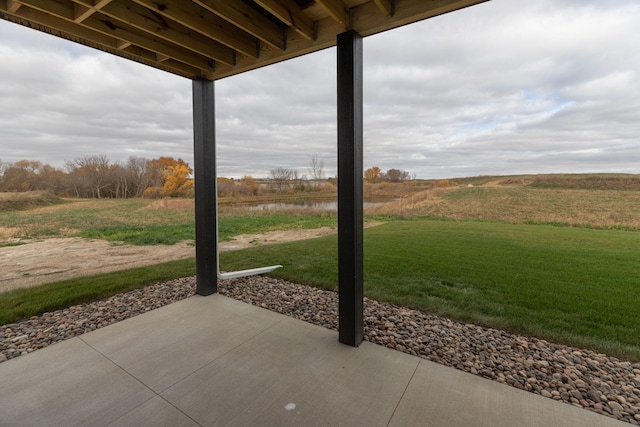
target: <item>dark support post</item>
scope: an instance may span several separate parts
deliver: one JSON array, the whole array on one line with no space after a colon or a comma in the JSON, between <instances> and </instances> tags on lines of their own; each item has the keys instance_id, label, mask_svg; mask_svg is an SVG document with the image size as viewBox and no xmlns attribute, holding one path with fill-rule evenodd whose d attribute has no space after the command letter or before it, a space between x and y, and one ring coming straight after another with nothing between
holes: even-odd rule
<instances>
[{"instance_id":1,"label":"dark support post","mask_svg":"<svg viewBox=\"0 0 640 427\"><path fill-rule=\"evenodd\" d=\"M357 347L363 340L363 100L362 37L354 31L339 34L337 40L338 163L338 225L339 287L339 342Z\"/></svg>"},{"instance_id":2,"label":"dark support post","mask_svg":"<svg viewBox=\"0 0 640 427\"><path fill-rule=\"evenodd\" d=\"M192 85L193 97L194 153L195 208L196 242L196 293L200 295L209 295L217 292L217 232L216 179L215 134L215 99L214 82L205 80L194 80Z\"/></svg>"}]
</instances>

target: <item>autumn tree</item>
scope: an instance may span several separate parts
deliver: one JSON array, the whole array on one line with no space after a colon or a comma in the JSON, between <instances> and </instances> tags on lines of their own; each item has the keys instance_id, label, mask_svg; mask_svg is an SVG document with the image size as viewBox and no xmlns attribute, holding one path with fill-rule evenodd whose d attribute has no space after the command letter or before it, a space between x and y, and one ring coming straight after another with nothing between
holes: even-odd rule
<instances>
[{"instance_id":1,"label":"autumn tree","mask_svg":"<svg viewBox=\"0 0 640 427\"><path fill-rule=\"evenodd\" d=\"M105 194L105 189L112 184L109 180L110 168L110 161L106 155L101 154L99 155L88 155L66 162L66 167L70 176L77 197L89 197L102 198Z\"/></svg>"},{"instance_id":2,"label":"autumn tree","mask_svg":"<svg viewBox=\"0 0 640 427\"><path fill-rule=\"evenodd\" d=\"M147 172L149 168L149 160L147 159L135 156L130 156L124 166L126 170L127 180L131 197L142 197L143 194L148 185L148 179Z\"/></svg>"},{"instance_id":3,"label":"autumn tree","mask_svg":"<svg viewBox=\"0 0 640 427\"><path fill-rule=\"evenodd\" d=\"M18 192L42 190L51 192L55 194L64 194L68 189L67 178L63 171L61 171L47 164L43 164L39 161L21 160L14 163L3 163L0 175L0 191Z\"/></svg>"},{"instance_id":4,"label":"autumn tree","mask_svg":"<svg viewBox=\"0 0 640 427\"><path fill-rule=\"evenodd\" d=\"M14 164L2 162L0 170L0 191L23 191L46 190L55 194L88 198L124 198L145 196L150 197L191 197L193 193L192 169L181 159L166 157L150 160L133 156L126 161L113 163L104 155L88 155L66 162L65 167L67 172L37 161L21 160Z\"/></svg>"},{"instance_id":5,"label":"autumn tree","mask_svg":"<svg viewBox=\"0 0 640 427\"><path fill-rule=\"evenodd\" d=\"M231 197L235 194L236 186L234 180L231 178L222 177L218 177L216 182L217 186L217 192L219 197Z\"/></svg>"},{"instance_id":6,"label":"autumn tree","mask_svg":"<svg viewBox=\"0 0 640 427\"><path fill-rule=\"evenodd\" d=\"M253 177L249 176L244 176L241 180L241 182L244 188L249 191L251 195L258 195L259 191L259 186L258 184Z\"/></svg>"},{"instance_id":7,"label":"autumn tree","mask_svg":"<svg viewBox=\"0 0 640 427\"><path fill-rule=\"evenodd\" d=\"M364 180L369 183L375 183L380 182L381 178L381 170L378 166L374 166L364 171Z\"/></svg>"},{"instance_id":8,"label":"autumn tree","mask_svg":"<svg viewBox=\"0 0 640 427\"><path fill-rule=\"evenodd\" d=\"M72 190L69 181L69 176L62 170L54 167L48 164L43 164L40 168L35 179L35 187L39 190L45 190L57 195L67 196L72 194Z\"/></svg>"},{"instance_id":9,"label":"autumn tree","mask_svg":"<svg viewBox=\"0 0 640 427\"><path fill-rule=\"evenodd\" d=\"M37 189L35 183L37 174L42 166L42 163L35 161L21 160L9 165L4 170L2 182L2 191L17 192L32 191Z\"/></svg>"},{"instance_id":10,"label":"autumn tree","mask_svg":"<svg viewBox=\"0 0 640 427\"><path fill-rule=\"evenodd\" d=\"M385 180L389 182L402 182L408 179L409 179L410 175L409 172L403 170L397 169L390 169L386 172L385 176Z\"/></svg>"},{"instance_id":11,"label":"autumn tree","mask_svg":"<svg viewBox=\"0 0 640 427\"><path fill-rule=\"evenodd\" d=\"M181 159L175 159L172 157L161 157L149 161L146 176L150 186L145 189L143 193L145 197L191 197L193 194L194 184L191 176L193 171L188 164Z\"/></svg>"},{"instance_id":12,"label":"autumn tree","mask_svg":"<svg viewBox=\"0 0 640 427\"><path fill-rule=\"evenodd\" d=\"M108 181L110 184L108 188L110 192L109 196L113 198L127 198L130 196L128 175L126 169L121 163L116 163L109 166L109 174Z\"/></svg>"},{"instance_id":13,"label":"autumn tree","mask_svg":"<svg viewBox=\"0 0 640 427\"><path fill-rule=\"evenodd\" d=\"M184 162L180 162L166 168L163 173L164 184L163 185L163 197L188 197L193 196L194 182L192 178L191 179L192 169Z\"/></svg>"},{"instance_id":14,"label":"autumn tree","mask_svg":"<svg viewBox=\"0 0 640 427\"><path fill-rule=\"evenodd\" d=\"M149 179L147 175L149 160L141 157L131 156L123 163L118 162L110 166L110 179L111 184L109 188L111 192L111 197L120 198L141 197L148 186Z\"/></svg>"}]
</instances>

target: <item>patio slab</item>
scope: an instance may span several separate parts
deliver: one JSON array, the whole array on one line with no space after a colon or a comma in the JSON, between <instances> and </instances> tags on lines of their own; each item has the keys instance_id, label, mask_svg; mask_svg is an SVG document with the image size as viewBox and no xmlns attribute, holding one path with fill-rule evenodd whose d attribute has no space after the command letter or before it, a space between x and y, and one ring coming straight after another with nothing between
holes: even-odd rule
<instances>
[{"instance_id":1,"label":"patio slab","mask_svg":"<svg viewBox=\"0 0 640 427\"><path fill-rule=\"evenodd\" d=\"M73 338L64 342L0 364L0 426L42 426L105 425L141 405L156 395L149 388L78 338Z\"/></svg>"},{"instance_id":2,"label":"patio slab","mask_svg":"<svg viewBox=\"0 0 640 427\"><path fill-rule=\"evenodd\" d=\"M622 422L367 342L356 348L341 345L335 332L218 295L206 297L196 296L0 364L0 426L246 426L470 426L625 426Z\"/></svg>"},{"instance_id":3,"label":"patio slab","mask_svg":"<svg viewBox=\"0 0 640 427\"><path fill-rule=\"evenodd\" d=\"M406 391L389 426L497 426L517 426L542 427L553 426L572 427L628 425L611 418L547 398L428 361L422 360Z\"/></svg>"}]
</instances>

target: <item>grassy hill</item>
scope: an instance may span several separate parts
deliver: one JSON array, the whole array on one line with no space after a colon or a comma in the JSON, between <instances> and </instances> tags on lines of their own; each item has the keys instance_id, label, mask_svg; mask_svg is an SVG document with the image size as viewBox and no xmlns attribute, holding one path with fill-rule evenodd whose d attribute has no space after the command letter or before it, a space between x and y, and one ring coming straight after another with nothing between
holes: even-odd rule
<instances>
[{"instance_id":1,"label":"grassy hill","mask_svg":"<svg viewBox=\"0 0 640 427\"><path fill-rule=\"evenodd\" d=\"M640 175L542 175L536 176L524 175L522 176L470 178L460 180L452 180L457 186L434 187L389 204L369 212L376 215L407 218L420 216L455 219L497 221L518 224L548 224L593 228L640 230Z\"/></svg>"}]
</instances>

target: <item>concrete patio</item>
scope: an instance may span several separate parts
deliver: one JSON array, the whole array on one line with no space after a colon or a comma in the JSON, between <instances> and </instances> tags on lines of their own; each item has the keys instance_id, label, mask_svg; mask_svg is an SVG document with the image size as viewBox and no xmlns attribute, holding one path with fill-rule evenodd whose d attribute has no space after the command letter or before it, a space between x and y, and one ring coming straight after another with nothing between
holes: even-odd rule
<instances>
[{"instance_id":1,"label":"concrete patio","mask_svg":"<svg viewBox=\"0 0 640 427\"><path fill-rule=\"evenodd\" d=\"M196 296L0 364L0 426L130 426L288 426L563 426L624 426L619 421L367 342L356 348L338 343L338 333L216 294L208 297Z\"/></svg>"}]
</instances>

